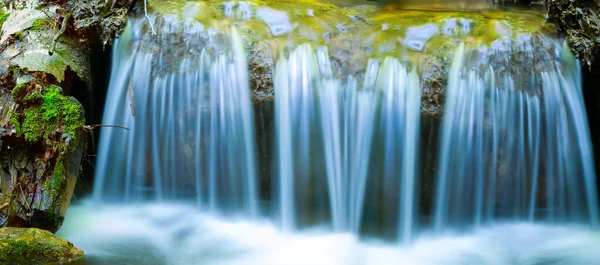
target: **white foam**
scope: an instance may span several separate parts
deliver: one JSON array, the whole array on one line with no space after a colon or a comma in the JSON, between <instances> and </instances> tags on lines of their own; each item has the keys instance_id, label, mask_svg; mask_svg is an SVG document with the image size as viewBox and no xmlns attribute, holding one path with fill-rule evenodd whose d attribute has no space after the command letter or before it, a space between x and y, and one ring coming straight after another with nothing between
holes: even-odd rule
<instances>
[{"instance_id":1,"label":"white foam","mask_svg":"<svg viewBox=\"0 0 600 265\"><path fill-rule=\"evenodd\" d=\"M326 229L317 228L301 233L290 234L281 232L267 220L252 221L220 217L198 211L195 207L184 205L147 205L129 206L72 206L69 210L64 226L58 234L84 250L88 259L95 260L94 264L122 263L126 260L129 264L210 265L297 265L316 264L339 265L380 265L395 264L427 265L476 264L480 265L529 264L566 264L591 265L600 260L600 232L581 227L520 223L501 224L477 229L466 233L448 233L444 235L424 235L408 247L374 240L359 240L354 235L329 233Z\"/></svg>"}]
</instances>

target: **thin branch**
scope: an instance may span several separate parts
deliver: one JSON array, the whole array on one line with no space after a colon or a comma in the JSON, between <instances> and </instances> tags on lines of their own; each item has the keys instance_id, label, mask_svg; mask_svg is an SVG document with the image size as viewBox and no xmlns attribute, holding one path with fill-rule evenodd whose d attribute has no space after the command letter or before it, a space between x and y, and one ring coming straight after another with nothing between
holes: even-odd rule
<instances>
[{"instance_id":1,"label":"thin branch","mask_svg":"<svg viewBox=\"0 0 600 265\"><path fill-rule=\"evenodd\" d=\"M124 126L116 125L97 124L96 124L92 125L85 125L84 128L88 130L91 130L98 127L108 127L119 128L124 129L129 131L130 129Z\"/></svg>"},{"instance_id":2,"label":"thin branch","mask_svg":"<svg viewBox=\"0 0 600 265\"><path fill-rule=\"evenodd\" d=\"M149 23L153 35L157 35L155 31L153 23L148 15L147 8L147 0L144 0L144 6L145 16L147 19Z\"/></svg>"},{"instance_id":3,"label":"thin branch","mask_svg":"<svg viewBox=\"0 0 600 265\"><path fill-rule=\"evenodd\" d=\"M128 90L130 97L130 105L133 118L136 114L135 107L135 97L134 93L131 82L128 86Z\"/></svg>"},{"instance_id":4,"label":"thin branch","mask_svg":"<svg viewBox=\"0 0 600 265\"><path fill-rule=\"evenodd\" d=\"M48 52L51 57L54 54L56 46L56 43L61 36L66 32L68 24L69 19L71 18L72 14L70 11L66 16L63 21L60 29L58 33L56 34L51 43L49 52Z\"/></svg>"},{"instance_id":5,"label":"thin branch","mask_svg":"<svg viewBox=\"0 0 600 265\"><path fill-rule=\"evenodd\" d=\"M0 205L0 211L1 211L9 207L9 203L5 203L2 205Z\"/></svg>"}]
</instances>

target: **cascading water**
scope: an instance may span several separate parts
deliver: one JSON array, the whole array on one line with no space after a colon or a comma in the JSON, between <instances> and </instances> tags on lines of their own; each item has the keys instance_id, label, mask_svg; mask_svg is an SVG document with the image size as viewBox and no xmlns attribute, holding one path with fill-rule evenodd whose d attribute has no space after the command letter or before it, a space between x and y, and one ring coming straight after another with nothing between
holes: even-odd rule
<instances>
[{"instance_id":1,"label":"cascading water","mask_svg":"<svg viewBox=\"0 0 600 265\"><path fill-rule=\"evenodd\" d=\"M418 141L420 113L420 94L419 79L415 70L410 71L396 59L389 57L384 59L382 65L376 60L370 61L362 87L358 87L356 78L352 76L343 81L332 77L332 68L326 48L319 48L315 51L308 45L303 45L291 52L288 59L280 59L277 64L275 80L275 95L278 189L283 229L291 229L297 226L299 212L315 214L311 207L318 205L329 205L329 214L334 230L360 233L366 198L382 195L381 202L372 202L371 206L378 204L392 213L390 217L398 220L400 236L408 242L415 222L416 206L415 202L416 192Z\"/></svg>"},{"instance_id":2,"label":"cascading water","mask_svg":"<svg viewBox=\"0 0 600 265\"><path fill-rule=\"evenodd\" d=\"M521 73L532 77L529 82L519 85L509 76L502 76L498 81L492 67L480 72L465 64L466 52L463 44L455 55L449 76L448 95L442 128L435 216L435 229L442 230L449 226L465 226L478 225L498 219L564 221L588 222L594 225L598 224L598 206L591 148L581 90L579 67L572 55L563 46L560 61L537 76L533 73ZM542 91L536 90L535 78L540 78Z\"/></svg>"},{"instance_id":3,"label":"cascading water","mask_svg":"<svg viewBox=\"0 0 600 265\"><path fill-rule=\"evenodd\" d=\"M253 113L250 101L247 63L240 37L235 28L213 36L219 42L214 46L207 46L177 62L170 61L170 50L155 54L139 51L139 33L129 28L117 42L114 55L115 59L103 122L110 125L122 125L132 130L102 128L93 197L97 200L137 201L152 200L182 200L195 201L212 209L243 209L254 215L258 213ZM160 74L159 70L170 67L173 73ZM228 43L228 47L222 47L222 41ZM169 41L166 35L160 41ZM133 21L134 26L141 21Z\"/></svg>"},{"instance_id":4,"label":"cascading water","mask_svg":"<svg viewBox=\"0 0 600 265\"><path fill-rule=\"evenodd\" d=\"M406 10L333 7L320 2L300 0L307 10L280 11L299 4L287 2L156 1L152 7L182 9L148 18L133 19L114 47L112 72L103 124L129 127L101 129L92 205L74 206L61 233L102 261L97 264L274 264L515 264L539 264L556 260L570 264L591 264L600 259L600 234L590 229L598 226L599 210L590 140L582 98L579 65L567 49L541 31L537 16L496 12L466 12L458 13ZM147 24L154 23L159 36L151 35ZM534 21L533 31L525 26Z\"/></svg>"}]
</instances>

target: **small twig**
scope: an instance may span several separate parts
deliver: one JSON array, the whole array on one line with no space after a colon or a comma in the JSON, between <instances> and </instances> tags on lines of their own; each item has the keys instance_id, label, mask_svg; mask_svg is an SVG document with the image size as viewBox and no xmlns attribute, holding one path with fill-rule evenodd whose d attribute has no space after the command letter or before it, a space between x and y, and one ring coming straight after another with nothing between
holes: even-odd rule
<instances>
[{"instance_id":1,"label":"small twig","mask_svg":"<svg viewBox=\"0 0 600 265\"><path fill-rule=\"evenodd\" d=\"M154 26L149 16L148 17L147 6L147 0L144 0L144 8L145 16L147 19L149 23L153 35L157 35L155 31Z\"/></svg>"},{"instance_id":2,"label":"small twig","mask_svg":"<svg viewBox=\"0 0 600 265\"><path fill-rule=\"evenodd\" d=\"M2 205L0 205L0 211L1 211L9 207L9 203L5 203Z\"/></svg>"},{"instance_id":3,"label":"small twig","mask_svg":"<svg viewBox=\"0 0 600 265\"><path fill-rule=\"evenodd\" d=\"M66 32L68 24L69 19L71 18L72 14L73 13L69 12L64 19L62 23L61 28L57 34L55 36L52 41L50 46L49 55L51 56L54 54L56 46L56 43L61 36Z\"/></svg>"},{"instance_id":4,"label":"small twig","mask_svg":"<svg viewBox=\"0 0 600 265\"><path fill-rule=\"evenodd\" d=\"M84 129L90 131L94 129L94 128L101 127L111 127L124 129L129 131L130 129L124 126L116 125L97 124L96 124L92 125L86 125L85 124Z\"/></svg>"},{"instance_id":5,"label":"small twig","mask_svg":"<svg viewBox=\"0 0 600 265\"><path fill-rule=\"evenodd\" d=\"M136 116L135 107L135 97L133 89L131 83L130 83L128 87L128 91L130 96L130 106L133 118L134 117Z\"/></svg>"},{"instance_id":6,"label":"small twig","mask_svg":"<svg viewBox=\"0 0 600 265\"><path fill-rule=\"evenodd\" d=\"M11 60L18 56L22 54L22 51L19 51L18 53L9 58L9 60Z\"/></svg>"}]
</instances>

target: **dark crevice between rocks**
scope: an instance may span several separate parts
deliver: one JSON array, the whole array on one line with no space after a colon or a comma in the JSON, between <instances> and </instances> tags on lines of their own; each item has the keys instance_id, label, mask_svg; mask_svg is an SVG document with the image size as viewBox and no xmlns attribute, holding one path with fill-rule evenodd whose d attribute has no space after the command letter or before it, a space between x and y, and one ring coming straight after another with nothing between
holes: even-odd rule
<instances>
[{"instance_id":1,"label":"dark crevice between rocks","mask_svg":"<svg viewBox=\"0 0 600 265\"><path fill-rule=\"evenodd\" d=\"M90 90L82 89L75 91L71 94L84 106L86 122L88 125L101 124L105 105L107 92L110 80L110 75L112 56L111 57L112 46L105 46L99 43L89 48L90 58L90 76L91 80ZM82 173L76 185L75 191L73 195L73 200L82 199L90 195L93 190L94 174L97 156L97 152L99 143L100 128L98 127L93 130L92 134L88 134L88 140L86 149L86 153L82 167Z\"/></svg>"},{"instance_id":2,"label":"dark crevice between rocks","mask_svg":"<svg viewBox=\"0 0 600 265\"><path fill-rule=\"evenodd\" d=\"M584 101L586 109L592 144L594 153L596 177L597 179L596 184L599 191L600 191L600 80L597 73L599 73L600 69L593 69L590 72L584 65L582 70L583 78L583 91Z\"/></svg>"}]
</instances>

